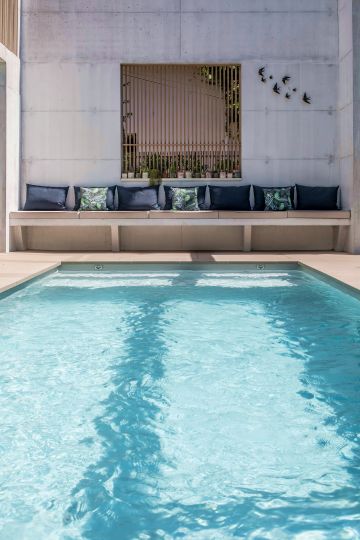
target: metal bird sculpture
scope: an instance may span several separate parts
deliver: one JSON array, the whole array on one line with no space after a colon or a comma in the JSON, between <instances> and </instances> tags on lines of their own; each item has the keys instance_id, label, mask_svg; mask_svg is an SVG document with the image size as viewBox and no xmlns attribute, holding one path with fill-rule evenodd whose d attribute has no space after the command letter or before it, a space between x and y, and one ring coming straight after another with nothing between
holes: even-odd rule
<instances>
[{"instance_id":1,"label":"metal bird sculpture","mask_svg":"<svg viewBox=\"0 0 360 540\"><path fill-rule=\"evenodd\" d=\"M311 97L306 94L306 91L303 95L303 98L302 98L305 103L310 104L311 104Z\"/></svg>"},{"instance_id":2,"label":"metal bird sculpture","mask_svg":"<svg viewBox=\"0 0 360 540\"><path fill-rule=\"evenodd\" d=\"M293 92L296 92L297 90L297 88L293 88Z\"/></svg>"},{"instance_id":3,"label":"metal bird sculpture","mask_svg":"<svg viewBox=\"0 0 360 540\"><path fill-rule=\"evenodd\" d=\"M258 71L259 76L263 78L264 76L265 66L263 67L261 67Z\"/></svg>"},{"instance_id":4,"label":"metal bird sculpture","mask_svg":"<svg viewBox=\"0 0 360 540\"><path fill-rule=\"evenodd\" d=\"M266 82L266 78L264 77L262 77L261 80L261 82L265 83Z\"/></svg>"},{"instance_id":5,"label":"metal bird sculpture","mask_svg":"<svg viewBox=\"0 0 360 540\"><path fill-rule=\"evenodd\" d=\"M271 76L270 74L269 79L271 79L272 81L273 77L272 74Z\"/></svg>"},{"instance_id":6,"label":"metal bird sculpture","mask_svg":"<svg viewBox=\"0 0 360 540\"><path fill-rule=\"evenodd\" d=\"M280 94L280 89L277 83L275 83L274 87L273 85L273 90L275 93Z\"/></svg>"},{"instance_id":7,"label":"metal bird sculpture","mask_svg":"<svg viewBox=\"0 0 360 540\"><path fill-rule=\"evenodd\" d=\"M290 99L291 98L291 94L287 92L285 95L286 99Z\"/></svg>"},{"instance_id":8,"label":"metal bird sculpture","mask_svg":"<svg viewBox=\"0 0 360 540\"><path fill-rule=\"evenodd\" d=\"M282 79L283 84L286 85L287 85L291 78L291 77L286 75L286 77L285 75Z\"/></svg>"}]
</instances>

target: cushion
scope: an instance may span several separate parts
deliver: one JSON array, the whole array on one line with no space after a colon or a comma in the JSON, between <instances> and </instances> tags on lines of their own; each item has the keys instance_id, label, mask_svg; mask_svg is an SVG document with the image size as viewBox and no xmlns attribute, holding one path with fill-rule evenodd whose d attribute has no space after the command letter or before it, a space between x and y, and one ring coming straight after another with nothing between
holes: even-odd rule
<instances>
[{"instance_id":1,"label":"cushion","mask_svg":"<svg viewBox=\"0 0 360 540\"><path fill-rule=\"evenodd\" d=\"M106 206L108 210L114 210L116 209L115 204L115 197L116 185L108 187L107 188L108 192L107 190ZM78 185L74 187L75 199L75 203L74 210L79 210L80 206L80 197L81 199L80 190L81 189Z\"/></svg>"},{"instance_id":2,"label":"cushion","mask_svg":"<svg viewBox=\"0 0 360 540\"><path fill-rule=\"evenodd\" d=\"M108 189L107 187L97 188L92 188L80 187L80 204L79 211L103 211L107 210L106 202L107 198Z\"/></svg>"},{"instance_id":3,"label":"cushion","mask_svg":"<svg viewBox=\"0 0 360 540\"><path fill-rule=\"evenodd\" d=\"M198 209L202 210L206 209L205 197L206 193L206 185L199 186L193 186L197 188L197 199ZM177 186L172 186L164 185L165 199L165 204L163 208L165 210L172 210L172 203L173 193L172 189ZM181 189L187 189L186 187ZM180 185L176 187L181 187ZM194 188L189 188L192 189Z\"/></svg>"},{"instance_id":4,"label":"cushion","mask_svg":"<svg viewBox=\"0 0 360 540\"><path fill-rule=\"evenodd\" d=\"M24 206L24 210L31 210L35 211L50 210L58 211L66 209L65 203L69 187L58 187L42 186L27 184L26 189L26 201Z\"/></svg>"},{"instance_id":5,"label":"cushion","mask_svg":"<svg viewBox=\"0 0 360 540\"><path fill-rule=\"evenodd\" d=\"M279 211L292 210L293 208L291 200L291 187L285 187L283 188L263 188L265 204L264 211Z\"/></svg>"},{"instance_id":6,"label":"cushion","mask_svg":"<svg viewBox=\"0 0 360 540\"><path fill-rule=\"evenodd\" d=\"M264 189L279 189L279 187L277 187L273 188L272 186L264 187L253 185L254 201L253 211L262 211L266 208L265 207ZM290 197L292 205L292 208L294 208L294 191L295 191L293 186L283 186L285 187L289 187L290 189Z\"/></svg>"},{"instance_id":7,"label":"cushion","mask_svg":"<svg viewBox=\"0 0 360 540\"><path fill-rule=\"evenodd\" d=\"M339 186L332 187L308 186L300 185L296 184L297 202L297 209L302 210L335 210L339 208L337 203Z\"/></svg>"},{"instance_id":8,"label":"cushion","mask_svg":"<svg viewBox=\"0 0 360 540\"><path fill-rule=\"evenodd\" d=\"M197 194L199 189L196 187L186 187L182 188L178 187L171 187L172 197L172 210L179 211L197 211L199 210Z\"/></svg>"},{"instance_id":9,"label":"cushion","mask_svg":"<svg viewBox=\"0 0 360 540\"><path fill-rule=\"evenodd\" d=\"M250 185L245 186L209 186L210 200L211 202L210 209L215 210L232 210L247 211L251 209L250 206L249 196L250 192Z\"/></svg>"},{"instance_id":10,"label":"cushion","mask_svg":"<svg viewBox=\"0 0 360 540\"><path fill-rule=\"evenodd\" d=\"M118 209L121 210L159 210L158 197L158 186L144 187L131 187L117 186L119 202Z\"/></svg>"}]
</instances>

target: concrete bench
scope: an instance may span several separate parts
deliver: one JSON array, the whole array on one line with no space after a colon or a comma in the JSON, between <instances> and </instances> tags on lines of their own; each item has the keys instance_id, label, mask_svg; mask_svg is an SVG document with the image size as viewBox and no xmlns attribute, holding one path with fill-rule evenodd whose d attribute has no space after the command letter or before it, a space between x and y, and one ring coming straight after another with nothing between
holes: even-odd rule
<instances>
[{"instance_id":1,"label":"concrete bench","mask_svg":"<svg viewBox=\"0 0 360 540\"><path fill-rule=\"evenodd\" d=\"M26 242L26 227L106 226L111 228L111 235L112 251L116 252L120 251L120 232L122 226L207 226L239 226L243 228L243 251L251 251L252 226L321 226L334 227L334 245L336 251L342 251L344 246L347 231L351 221L350 211L293 211L277 212L255 211L219 211L205 210L193 212L177 212L161 210L159 211L110 211L106 212L44 211L18 211L10 213L9 222L12 232L14 250L22 251L27 249Z\"/></svg>"}]
</instances>

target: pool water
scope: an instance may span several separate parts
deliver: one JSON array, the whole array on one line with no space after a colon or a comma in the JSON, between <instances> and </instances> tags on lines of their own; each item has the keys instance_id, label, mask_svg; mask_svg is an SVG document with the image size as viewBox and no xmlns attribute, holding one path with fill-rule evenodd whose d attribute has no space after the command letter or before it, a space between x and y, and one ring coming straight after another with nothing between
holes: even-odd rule
<instances>
[{"instance_id":1,"label":"pool water","mask_svg":"<svg viewBox=\"0 0 360 540\"><path fill-rule=\"evenodd\" d=\"M233 539L360 539L360 300L303 271L280 268L253 270L237 266L190 269L179 267L95 270L86 266L77 271L69 268L47 276L0 300L0 540L32 540Z\"/></svg>"}]
</instances>

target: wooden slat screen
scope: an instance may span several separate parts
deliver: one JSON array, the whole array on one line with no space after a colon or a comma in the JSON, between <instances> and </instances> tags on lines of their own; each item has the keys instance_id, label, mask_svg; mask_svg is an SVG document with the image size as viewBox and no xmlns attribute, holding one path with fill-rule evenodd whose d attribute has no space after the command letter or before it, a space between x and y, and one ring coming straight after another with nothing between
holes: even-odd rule
<instances>
[{"instance_id":1,"label":"wooden slat screen","mask_svg":"<svg viewBox=\"0 0 360 540\"><path fill-rule=\"evenodd\" d=\"M241 143L240 138L240 119L241 109L240 80L241 70L239 65L122 65L122 138L123 172L134 172L138 177L143 170L156 169L161 177L176 177L178 171L191 171L193 177L205 177L206 172L214 175L220 171L231 172L240 170Z\"/></svg>"},{"instance_id":2,"label":"wooden slat screen","mask_svg":"<svg viewBox=\"0 0 360 540\"><path fill-rule=\"evenodd\" d=\"M16 54L18 54L18 0L0 0L0 42L4 45L11 51Z\"/></svg>"}]
</instances>

